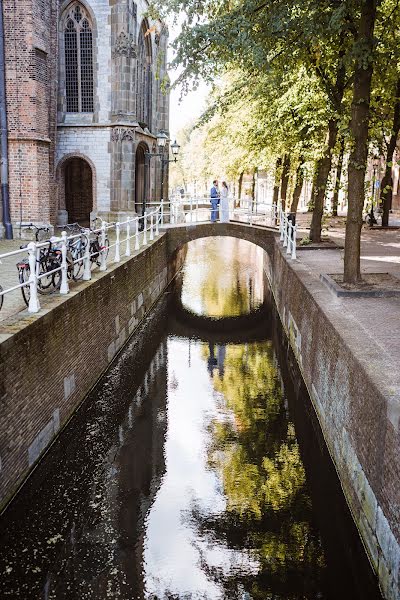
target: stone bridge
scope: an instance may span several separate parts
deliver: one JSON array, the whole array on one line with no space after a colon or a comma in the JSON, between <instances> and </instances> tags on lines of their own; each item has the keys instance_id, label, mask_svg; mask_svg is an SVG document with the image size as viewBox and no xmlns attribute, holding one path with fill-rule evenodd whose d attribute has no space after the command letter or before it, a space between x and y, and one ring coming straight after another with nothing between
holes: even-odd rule
<instances>
[{"instance_id":1,"label":"stone bridge","mask_svg":"<svg viewBox=\"0 0 400 600\"><path fill-rule=\"evenodd\" d=\"M189 242L197 239L220 236L239 238L253 243L257 245L267 252L272 259L274 252L274 242L275 238L279 237L279 233L275 228L256 225L249 225L245 223L235 222L222 223L218 222L214 223L208 222L206 223L195 223L191 224L187 223L167 227L168 235L168 251L171 256Z\"/></svg>"}]
</instances>

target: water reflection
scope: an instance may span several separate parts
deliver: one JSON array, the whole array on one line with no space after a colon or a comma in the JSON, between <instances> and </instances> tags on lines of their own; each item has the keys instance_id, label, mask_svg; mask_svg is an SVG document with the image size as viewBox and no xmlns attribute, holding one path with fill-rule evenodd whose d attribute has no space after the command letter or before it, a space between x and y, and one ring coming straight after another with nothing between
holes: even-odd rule
<instances>
[{"instance_id":1,"label":"water reflection","mask_svg":"<svg viewBox=\"0 0 400 600\"><path fill-rule=\"evenodd\" d=\"M271 305L266 313L262 276L253 246L227 238L195 242L191 245L182 279L177 281L175 292L161 303L88 399L1 522L0 596L5 598L86 599L267 599L374 599L380 596L323 444L294 361L286 347L278 323L271 328ZM207 325L207 313L218 318ZM212 258L200 272L205 256ZM175 310L183 298L185 310ZM233 323L237 329L228 336Z\"/></svg>"}]
</instances>

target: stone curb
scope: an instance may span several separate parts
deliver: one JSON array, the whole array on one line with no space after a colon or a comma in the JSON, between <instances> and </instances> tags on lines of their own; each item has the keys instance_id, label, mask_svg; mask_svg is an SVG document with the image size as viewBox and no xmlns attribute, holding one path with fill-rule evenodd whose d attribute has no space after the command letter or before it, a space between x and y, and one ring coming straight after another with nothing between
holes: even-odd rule
<instances>
[{"instance_id":1,"label":"stone curb","mask_svg":"<svg viewBox=\"0 0 400 600\"><path fill-rule=\"evenodd\" d=\"M400 297L400 290L384 290L386 289L378 290L353 290L345 290L338 284L334 280L330 275L326 274L320 274L320 279L329 289L336 297L364 298L371 298L394 297Z\"/></svg>"}]
</instances>

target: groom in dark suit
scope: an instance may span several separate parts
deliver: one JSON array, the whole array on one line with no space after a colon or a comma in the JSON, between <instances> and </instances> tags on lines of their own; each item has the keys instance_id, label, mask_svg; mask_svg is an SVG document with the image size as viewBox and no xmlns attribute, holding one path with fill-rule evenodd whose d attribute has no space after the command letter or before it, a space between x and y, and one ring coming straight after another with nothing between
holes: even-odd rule
<instances>
[{"instance_id":1,"label":"groom in dark suit","mask_svg":"<svg viewBox=\"0 0 400 600\"><path fill-rule=\"evenodd\" d=\"M219 190L218 187L218 180L214 180L213 185L210 191L211 211L211 222L216 222L218 217L218 207L220 196Z\"/></svg>"}]
</instances>

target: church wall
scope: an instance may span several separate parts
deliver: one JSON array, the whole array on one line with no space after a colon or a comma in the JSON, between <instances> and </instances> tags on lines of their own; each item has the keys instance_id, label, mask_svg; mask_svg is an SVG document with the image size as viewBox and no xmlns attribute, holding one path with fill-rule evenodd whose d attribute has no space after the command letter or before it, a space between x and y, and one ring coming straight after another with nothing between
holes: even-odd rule
<instances>
[{"instance_id":1,"label":"church wall","mask_svg":"<svg viewBox=\"0 0 400 600\"><path fill-rule=\"evenodd\" d=\"M57 164L65 157L72 155L82 156L88 158L94 166L95 171L94 175L96 181L95 192L93 200L95 211L109 211L110 195L110 184L111 158L108 148L110 141L110 128L84 127L68 127L59 129L57 140ZM59 181L59 185L63 187L63 182L62 173L60 173Z\"/></svg>"}]
</instances>

